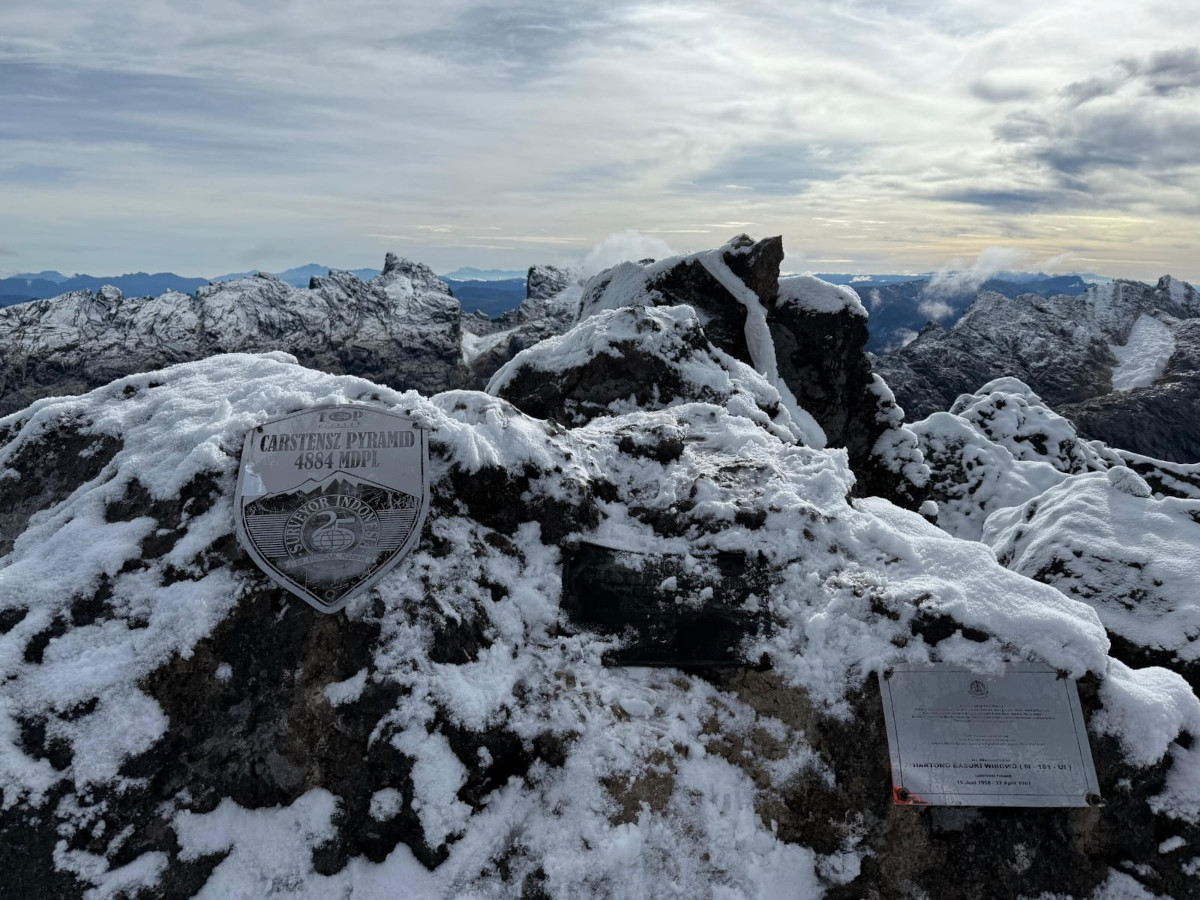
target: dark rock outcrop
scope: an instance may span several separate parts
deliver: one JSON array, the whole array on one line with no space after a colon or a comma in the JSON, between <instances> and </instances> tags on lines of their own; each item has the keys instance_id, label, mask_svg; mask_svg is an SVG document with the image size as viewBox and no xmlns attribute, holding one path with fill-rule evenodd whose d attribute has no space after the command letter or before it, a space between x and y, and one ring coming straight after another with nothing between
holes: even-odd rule
<instances>
[{"instance_id":1,"label":"dark rock outcrop","mask_svg":"<svg viewBox=\"0 0 1200 900\"><path fill-rule=\"evenodd\" d=\"M1018 377L1054 407L1106 393L1111 389L1111 369L1117 362L1108 345L1125 343L1140 315L1155 314L1183 319L1200 315L1200 303L1192 286L1165 277L1155 286L1127 281L1095 286L1082 295L1045 298L1032 293L1009 299L998 293L982 293L953 328L930 330L909 345L877 360L877 368L896 390L898 398L913 418L948 408L959 393L969 393L987 381L1004 376Z\"/></svg>"}]
</instances>

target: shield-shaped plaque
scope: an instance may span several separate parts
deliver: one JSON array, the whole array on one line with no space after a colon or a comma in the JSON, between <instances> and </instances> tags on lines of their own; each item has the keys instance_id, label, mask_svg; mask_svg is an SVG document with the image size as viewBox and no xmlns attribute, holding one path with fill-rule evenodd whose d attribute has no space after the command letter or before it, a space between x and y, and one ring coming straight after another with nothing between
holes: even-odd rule
<instances>
[{"instance_id":1,"label":"shield-shaped plaque","mask_svg":"<svg viewBox=\"0 0 1200 900\"><path fill-rule=\"evenodd\" d=\"M337 612L354 595L370 587L403 558L418 541L429 500L426 433L405 417L366 405L341 405L312 408L266 421L248 433L243 449L236 497L238 541L270 578L324 613Z\"/></svg>"}]
</instances>

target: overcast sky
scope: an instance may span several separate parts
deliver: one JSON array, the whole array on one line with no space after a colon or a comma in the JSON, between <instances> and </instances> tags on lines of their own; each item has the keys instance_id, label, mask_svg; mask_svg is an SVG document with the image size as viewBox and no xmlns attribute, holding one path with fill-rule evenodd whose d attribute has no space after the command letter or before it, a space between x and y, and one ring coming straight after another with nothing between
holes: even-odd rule
<instances>
[{"instance_id":1,"label":"overcast sky","mask_svg":"<svg viewBox=\"0 0 1200 900\"><path fill-rule=\"evenodd\" d=\"M985 253L1030 268L1155 278L1165 272L1200 282L1200 20L1195 0L971 0L967 2L657 2L309 0L106 0L8 0L0 6L0 271L57 269L107 274L146 268L198 275L317 262L347 267L380 264L387 249L427 262L440 272L464 264L510 268L582 258L608 235L632 230L679 250L716 246L735 233L783 234L792 270L876 272L933 270Z\"/></svg>"}]
</instances>

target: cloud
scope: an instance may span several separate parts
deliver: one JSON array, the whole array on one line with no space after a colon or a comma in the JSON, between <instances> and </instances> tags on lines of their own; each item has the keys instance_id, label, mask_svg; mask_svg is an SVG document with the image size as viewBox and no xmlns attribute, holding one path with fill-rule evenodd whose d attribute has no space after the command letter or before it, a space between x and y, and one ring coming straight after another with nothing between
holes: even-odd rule
<instances>
[{"instance_id":1,"label":"cloud","mask_svg":"<svg viewBox=\"0 0 1200 900\"><path fill-rule=\"evenodd\" d=\"M882 353L886 354L906 346L911 343L919 336L919 332L911 329L901 327L892 332L892 340L883 348Z\"/></svg>"},{"instance_id":2,"label":"cloud","mask_svg":"<svg viewBox=\"0 0 1200 900\"><path fill-rule=\"evenodd\" d=\"M833 181L852 167L858 154L857 148L845 146L835 147L787 141L738 147L702 172L693 175L687 180L686 188L705 191L722 190L748 190L767 195L802 194L814 181Z\"/></svg>"},{"instance_id":3,"label":"cloud","mask_svg":"<svg viewBox=\"0 0 1200 900\"><path fill-rule=\"evenodd\" d=\"M1027 254L1018 247L988 247L965 269L961 260L954 260L933 275L921 292L922 300L917 306L920 312L936 322L948 315L953 310L943 299L974 293L990 278L1002 271L1017 268Z\"/></svg>"},{"instance_id":4,"label":"cloud","mask_svg":"<svg viewBox=\"0 0 1200 900\"><path fill-rule=\"evenodd\" d=\"M938 322L952 314L955 311L951 305L942 300L927 298L920 301L917 306L918 312L929 320Z\"/></svg>"},{"instance_id":5,"label":"cloud","mask_svg":"<svg viewBox=\"0 0 1200 900\"><path fill-rule=\"evenodd\" d=\"M1126 259L1154 254L1179 274L1199 278L1194 254L1200 186L1194 155L1200 21L1185 0L1161 0L1129 16L1128 0L993 3L964 0L949 17L923 3L719 2L489 0L345 0L339 3L168 2L134 15L86 0L56 0L54 4L0 3L0 178L5 208L0 235L33 268L226 272L266 235L281 257L254 262L273 269L316 260L347 266L376 264L374 234L403 236L392 248L434 265L515 268L554 258L544 241L568 234L583 248L632 226L665 236L693 233L700 223L748 223L819 260L852 258L862 271L926 270L963 251L963 233L979 246L1027 240L1036 259L1061 246L1049 216L1080 211L1145 218L1133 236L1097 218L1074 223L1071 244L1094 258ZM429 221L454 226L436 234L415 230ZM717 243L740 226L694 240Z\"/></svg>"},{"instance_id":6,"label":"cloud","mask_svg":"<svg viewBox=\"0 0 1200 900\"><path fill-rule=\"evenodd\" d=\"M1053 273L1062 269L1070 269L1069 263L1079 261L1079 258L1072 252L1064 252L1043 260L1037 263L1036 267L1039 272Z\"/></svg>"},{"instance_id":7,"label":"cloud","mask_svg":"<svg viewBox=\"0 0 1200 900\"><path fill-rule=\"evenodd\" d=\"M1145 80L1150 90L1159 95L1171 95L1178 91L1200 87L1200 49L1189 47L1154 53L1146 63L1139 65L1134 62L1135 69Z\"/></svg>"},{"instance_id":8,"label":"cloud","mask_svg":"<svg viewBox=\"0 0 1200 900\"><path fill-rule=\"evenodd\" d=\"M871 288L868 294L868 302L869 310L873 312L877 310L883 303L881 293L878 288Z\"/></svg>"},{"instance_id":9,"label":"cloud","mask_svg":"<svg viewBox=\"0 0 1200 900\"><path fill-rule=\"evenodd\" d=\"M659 259L675 255L675 251L662 239L633 230L612 234L591 249L580 263L580 267L586 274L592 274L626 261L636 261L647 258Z\"/></svg>"},{"instance_id":10,"label":"cloud","mask_svg":"<svg viewBox=\"0 0 1200 900\"><path fill-rule=\"evenodd\" d=\"M1191 215L1200 210L1194 194L1200 187L1200 165L1195 148L1200 142L1200 51L1190 48L1153 53L1144 58L1124 58L1099 75L1069 83L1058 95L1010 114L993 129L997 143L1006 146L1026 171L1046 173L1038 188L962 194L959 198L1002 208L1036 208L1080 206L1128 208L1148 202Z\"/></svg>"}]
</instances>

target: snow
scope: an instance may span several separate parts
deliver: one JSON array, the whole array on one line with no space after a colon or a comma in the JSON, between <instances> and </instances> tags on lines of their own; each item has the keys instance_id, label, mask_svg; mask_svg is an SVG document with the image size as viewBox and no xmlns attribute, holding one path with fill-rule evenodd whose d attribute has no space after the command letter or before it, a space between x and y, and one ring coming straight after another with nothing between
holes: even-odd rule
<instances>
[{"instance_id":1,"label":"snow","mask_svg":"<svg viewBox=\"0 0 1200 900\"><path fill-rule=\"evenodd\" d=\"M1181 731L1200 735L1200 703L1185 680L1175 673L1157 666L1135 670L1116 660L1112 660L1101 688L1102 709L1091 721L1091 728L1098 733L1117 735L1127 760L1143 766L1155 764L1169 754L1172 760L1165 790L1151 801L1152 808L1191 823L1200 822L1200 749L1193 741L1190 749L1186 749L1176 740Z\"/></svg>"},{"instance_id":2,"label":"snow","mask_svg":"<svg viewBox=\"0 0 1200 900\"><path fill-rule=\"evenodd\" d=\"M400 845L380 864L357 857L333 877L313 872L311 851L334 838L340 798L314 788L287 806L249 810L227 798L209 812L188 811L184 798L171 820L185 859L223 853L200 897L499 896L540 866L552 897L818 896L827 882L851 878L862 857L852 846L826 858L779 838L759 808L802 771L827 777L804 729L754 709L742 696L680 671L604 668L599 660L615 639L560 629L561 544L578 539L638 550L704 556L723 550L755 553L776 575L762 600L775 626L745 647L748 661L767 653L776 689L826 716L849 716L849 697L888 665L938 660L996 672L1015 659L1045 662L1074 676L1099 675L1105 708L1101 725L1137 764L1175 760L1157 804L1167 814L1190 821L1200 813L1199 753L1174 742L1182 728L1200 734L1200 705L1180 677L1159 669L1131 671L1108 658L1108 639L1094 606L1000 566L987 545L957 538L879 498L847 499L854 482L845 451L803 446L750 403L685 402L660 410L613 412L572 430L528 417L497 397L464 390L427 397L299 367L287 354L226 355L123 379L82 397L51 398L0 422L16 434L0 451L0 469L11 466L21 449L68 426L119 440L120 448L101 474L37 516L0 564L0 609L30 609L0 642L0 783L6 804L103 781L120 784L120 763L149 749L171 723L139 685L175 656L186 657L234 610L255 572L204 563L206 551L233 532L233 485L242 438L261 419L307 406L371 400L428 428L436 508L421 544L371 591L345 608L347 620L379 622L367 669L319 688L331 703L349 703L382 683L401 696L380 718L377 735L412 760L412 805L426 844L446 847L447 859L431 874ZM549 734L562 742L562 761L495 786L476 810L459 796L472 770L455 753L441 723L476 731L501 727L525 743ZM172 500L199 474L221 485L211 509L183 518L175 547L137 569L144 539L163 525L149 516L109 522L105 512L137 479L154 499ZM473 515L446 487L452 477L525 478L526 519L502 535ZM95 711L49 722L75 755L61 773L23 751L17 720L99 698ZM104 579L111 585L112 618L70 628L49 642L40 665L24 660L28 643ZM1156 515L1132 518L1171 551L1185 505L1134 497L1099 474L1073 477L1105 491L1106 502L1150 506ZM430 658L435 623L480 620L488 641L474 658L457 666ZM1021 459L957 415L950 425L1011 469L1033 465L1050 486L1071 477L1044 459ZM919 609L982 630L987 639L927 642L910 628ZM683 450L666 463L619 451L623 434L677 434ZM596 515L552 542L537 505L552 500L568 511L592 503ZM90 884L127 877L150 883L159 868L153 856L122 875L95 859ZM783 749L771 763L729 749L731 740L750 747L761 730ZM399 782L374 791L370 815L385 820L398 809ZM762 375L722 368L738 393L770 391ZM623 328L621 316L596 316L584 323L594 332ZM585 330L559 339L555 352L569 355ZM665 323L687 314L678 307L646 311ZM762 515L758 529L737 524L746 512ZM500 879L496 859L508 859L513 882ZM1166 566L1171 597L1184 583ZM168 584L168 565L191 577ZM553 372L554 353L531 356ZM64 839L79 825L62 818Z\"/></svg>"},{"instance_id":3,"label":"snow","mask_svg":"<svg viewBox=\"0 0 1200 900\"><path fill-rule=\"evenodd\" d=\"M1159 895L1151 892L1130 875L1111 868L1109 877L1103 885L1093 894L1089 900L1169 900Z\"/></svg>"},{"instance_id":4,"label":"snow","mask_svg":"<svg viewBox=\"0 0 1200 900\"><path fill-rule=\"evenodd\" d=\"M828 440L819 424L807 411L801 408L791 390L778 373L774 344L766 319L766 313L756 294L730 270L724 259L725 253L733 249L727 245L698 255L699 261L727 291L746 308L745 337L753 365L779 393L792 418L805 434L805 442L811 447L824 448Z\"/></svg>"},{"instance_id":5,"label":"snow","mask_svg":"<svg viewBox=\"0 0 1200 900\"><path fill-rule=\"evenodd\" d=\"M1104 472L1086 473L1071 477L1020 505L994 512L986 521L982 538L1008 567L1029 576L1052 581L1059 589L1092 605L1108 629L1143 647L1172 651L1181 661L1200 662L1200 605L1196 599L1196 562L1200 557L1200 500L1152 499L1147 485L1136 473L1123 467Z\"/></svg>"},{"instance_id":6,"label":"snow","mask_svg":"<svg viewBox=\"0 0 1200 900\"><path fill-rule=\"evenodd\" d=\"M800 308L821 313L839 313L847 311L856 316L867 318L868 313L856 291L848 286L835 285L811 275L798 275L780 278L778 304L783 305L794 305Z\"/></svg>"},{"instance_id":7,"label":"snow","mask_svg":"<svg viewBox=\"0 0 1200 900\"><path fill-rule=\"evenodd\" d=\"M1162 374L1175 349L1175 344L1171 330L1165 323L1149 315L1143 314L1138 317L1124 345L1110 345L1109 349L1118 360L1118 365L1113 368L1112 380L1114 391L1125 391L1153 384Z\"/></svg>"},{"instance_id":8,"label":"snow","mask_svg":"<svg viewBox=\"0 0 1200 900\"><path fill-rule=\"evenodd\" d=\"M394 788L385 788L373 793L369 806L369 814L377 821L386 821L396 816L403 807L403 795Z\"/></svg>"},{"instance_id":9,"label":"snow","mask_svg":"<svg viewBox=\"0 0 1200 900\"><path fill-rule=\"evenodd\" d=\"M254 900L274 896L323 900L333 897L352 897L356 900L392 900L398 896L439 897L436 881L403 844L398 845L380 865L359 858L351 861L342 871L330 877L315 873L312 867L312 849L335 836L331 820L337 809L337 799L324 790L313 789L287 807L248 810L227 799L210 813L196 814L185 811L177 815L172 823L179 840L184 860L225 853L195 900Z\"/></svg>"},{"instance_id":10,"label":"snow","mask_svg":"<svg viewBox=\"0 0 1200 900\"><path fill-rule=\"evenodd\" d=\"M639 307L604 310L589 317L565 334L551 337L522 351L493 375L485 391L493 396L502 393L520 373L531 370L550 380L558 379L564 371L582 366L601 354L617 358L632 352L660 358L688 387L691 396L704 397L763 422L764 426L783 437L798 440L810 446L824 446L824 434L808 413L800 409L801 420L794 419L779 390L754 369L708 343L702 353L692 345L702 326L693 307L683 305ZM782 406L784 411L771 420L760 410ZM626 403L610 405L610 413L618 414L629 411Z\"/></svg>"},{"instance_id":11,"label":"snow","mask_svg":"<svg viewBox=\"0 0 1200 900\"><path fill-rule=\"evenodd\" d=\"M1178 836L1173 836L1161 842L1158 849L1160 854L1167 854L1186 845L1186 840Z\"/></svg>"},{"instance_id":12,"label":"snow","mask_svg":"<svg viewBox=\"0 0 1200 900\"><path fill-rule=\"evenodd\" d=\"M324 692L331 705L338 706L356 701L360 698L367 681L368 670L364 667L352 677L344 681L330 684L324 688Z\"/></svg>"}]
</instances>

